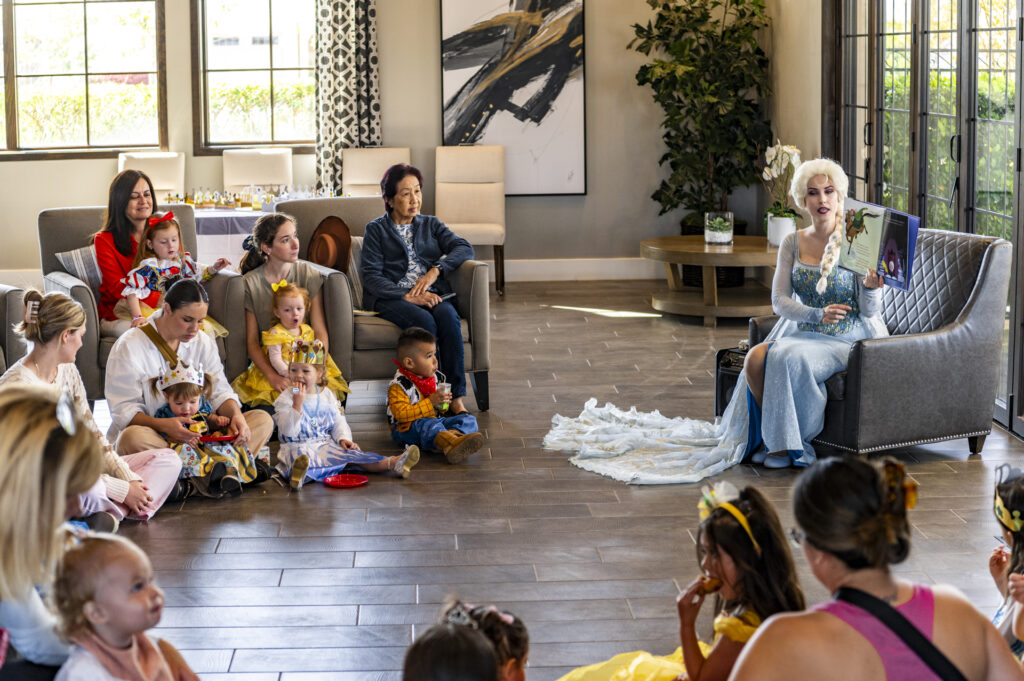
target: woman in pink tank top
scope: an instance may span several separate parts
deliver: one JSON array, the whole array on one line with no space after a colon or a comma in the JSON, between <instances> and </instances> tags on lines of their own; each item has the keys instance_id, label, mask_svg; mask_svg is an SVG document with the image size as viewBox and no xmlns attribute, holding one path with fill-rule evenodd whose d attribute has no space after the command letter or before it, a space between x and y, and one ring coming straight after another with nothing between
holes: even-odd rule
<instances>
[{"instance_id":1,"label":"woman in pink tank top","mask_svg":"<svg viewBox=\"0 0 1024 681\"><path fill-rule=\"evenodd\" d=\"M1024 681L1024 673L994 626L955 589L941 585L933 588L896 579L889 567L906 559L910 550L910 529L906 510L916 498L916 484L908 480L902 465L891 459L876 467L860 458L823 459L804 471L793 490L793 511L799 527L791 532L800 544L814 577L832 593L843 587L857 589L882 600L897 610L951 661L969 681ZM875 616L845 601L833 600L800 613L778 615L765 622L745 648L730 677L732 681L788 681L792 679L827 679L831 681L934 681L940 678L894 633Z\"/></svg>"}]
</instances>

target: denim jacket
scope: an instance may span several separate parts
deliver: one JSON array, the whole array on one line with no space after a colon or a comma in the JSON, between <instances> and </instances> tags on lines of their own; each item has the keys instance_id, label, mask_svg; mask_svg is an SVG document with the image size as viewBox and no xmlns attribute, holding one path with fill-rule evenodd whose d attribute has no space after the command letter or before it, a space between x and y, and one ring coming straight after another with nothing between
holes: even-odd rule
<instances>
[{"instance_id":1,"label":"denim jacket","mask_svg":"<svg viewBox=\"0 0 1024 681\"><path fill-rule=\"evenodd\" d=\"M396 285L405 275L408 269L408 257L404 243L388 213L367 224L364 235L360 271L363 289L363 308L373 310L377 299L401 299L409 290ZM416 256L424 268L439 267L440 275L432 289L440 295L453 291L446 276L474 256L472 246L464 239L455 234L434 216L418 215L413 219L413 243Z\"/></svg>"}]
</instances>

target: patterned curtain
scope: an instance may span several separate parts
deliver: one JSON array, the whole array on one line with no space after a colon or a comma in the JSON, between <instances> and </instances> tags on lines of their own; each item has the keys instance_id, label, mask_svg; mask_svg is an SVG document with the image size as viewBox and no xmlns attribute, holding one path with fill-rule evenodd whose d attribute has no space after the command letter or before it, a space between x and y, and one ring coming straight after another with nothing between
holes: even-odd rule
<instances>
[{"instance_id":1,"label":"patterned curtain","mask_svg":"<svg viewBox=\"0 0 1024 681\"><path fill-rule=\"evenodd\" d=\"M381 126L376 29L376 0L317 0L316 80L316 162L317 188L333 187L339 193L342 186L342 148L381 146Z\"/></svg>"}]
</instances>

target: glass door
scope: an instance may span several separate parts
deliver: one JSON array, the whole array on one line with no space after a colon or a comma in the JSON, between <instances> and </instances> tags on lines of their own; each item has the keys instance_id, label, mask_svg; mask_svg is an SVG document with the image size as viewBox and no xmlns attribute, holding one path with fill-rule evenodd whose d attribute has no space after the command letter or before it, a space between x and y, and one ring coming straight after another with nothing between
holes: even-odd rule
<instances>
[{"instance_id":1,"label":"glass door","mask_svg":"<svg viewBox=\"0 0 1024 681\"><path fill-rule=\"evenodd\" d=\"M834 0L841 13L842 82L838 144L855 193L862 182L868 185L867 199L921 216L922 226L1002 237L1014 244L1012 280L1005 310L997 396L994 418L1024 438L1024 223L1024 183L1021 179L1024 117L1024 98L1016 87L1024 71L1024 0L884 0L866 3L861 0Z\"/></svg>"},{"instance_id":2,"label":"glass door","mask_svg":"<svg viewBox=\"0 0 1024 681\"><path fill-rule=\"evenodd\" d=\"M929 0L924 8L926 13L922 35L922 54L921 125L923 159L919 166L922 175L919 207L912 207L911 212L922 216L922 228L956 230L959 183L957 168L959 156L958 113L958 68L959 46L957 0Z\"/></svg>"},{"instance_id":3,"label":"glass door","mask_svg":"<svg viewBox=\"0 0 1024 681\"><path fill-rule=\"evenodd\" d=\"M976 74L972 105L973 116L967 118L972 129L968 138L974 150L974 171L969 179L971 183L973 229L975 233L1001 237L1015 243L1014 190L1017 179L1015 164L1017 160L1016 84L1017 76L1017 9L1015 0L974 0L973 56ZM996 402L996 419L1006 425L1010 424L1012 386L1011 349L1021 341L1011 334L1016 285L1011 286L1005 316L999 374L1000 378Z\"/></svg>"},{"instance_id":4,"label":"glass door","mask_svg":"<svg viewBox=\"0 0 1024 681\"><path fill-rule=\"evenodd\" d=\"M870 150L873 143L871 131L870 115L873 104L870 75L876 62L874 55L875 36L872 29L877 19L876 3L869 0L844 0L842 4L842 60L844 72L842 101L840 111L842 133L840 159L849 180L849 195L860 200L870 201L873 197L870 187L872 170Z\"/></svg>"},{"instance_id":5,"label":"glass door","mask_svg":"<svg viewBox=\"0 0 1024 681\"><path fill-rule=\"evenodd\" d=\"M880 73L880 93L878 110L879 132L878 148L880 160L879 186L875 196L879 203L906 212L916 211L911 207L912 181L916 179L911 172L914 153L911 134L913 78L913 23L912 0L887 0L883 3L880 31L877 38L881 46Z\"/></svg>"}]
</instances>

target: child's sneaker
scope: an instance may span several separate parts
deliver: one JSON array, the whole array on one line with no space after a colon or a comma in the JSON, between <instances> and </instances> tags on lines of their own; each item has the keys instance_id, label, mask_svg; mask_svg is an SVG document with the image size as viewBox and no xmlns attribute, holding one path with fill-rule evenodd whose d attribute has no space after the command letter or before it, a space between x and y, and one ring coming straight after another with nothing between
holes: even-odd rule
<instances>
[{"instance_id":1,"label":"child's sneaker","mask_svg":"<svg viewBox=\"0 0 1024 681\"><path fill-rule=\"evenodd\" d=\"M291 472L290 479L290 487L294 490L301 488L310 464L309 456L302 454L295 459Z\"/></svg>"},{"instance_id":2,"label":"child's sneaker","mask_svg":"<svg viewBox=\"0 0 1024 681\"><path fill-rule=\"evenodd\" d=\"M434 446L442 452L449 463L454 464L460 463L483 446L484 442L483 436L479 433L464 434L456 430L447 430L437 434L434 441Z\"/></svg>"},{"instance_id":3,"label":"child's sneaker","mask_svg":"<svg viewBox=\"0 0 1024 681\"><path fill-rule=\"evenodd\" d=\"M99 511L81 519L89 529L95 532L112 533L116 533L119 528L119 521L115 516L107 512Z\"/></svg>"},{"instance_id":4,"label":"child's sneaker","mask_svg":"<svg viewBox=\"0 0 1024 681\"><path fill-rule=\"evenodd\" d=\"M409 477L412 468L419 462L420 456L419 448L414 445L408 445L401 456L392 457L390 464L390 472L397 477L405 479Z\"/></svg>"},{"instance_id":5,"label":"child's sneaker","mask_svg":"<svg viewBox=\"0 0 1024 681\"><path fill-rule=\"evenodd\" d=\"M240 478L231 473L226 473L220 480L220 490L232 496L239 496L242 492L242 483Z\"/></svg>"}]
</instances>

